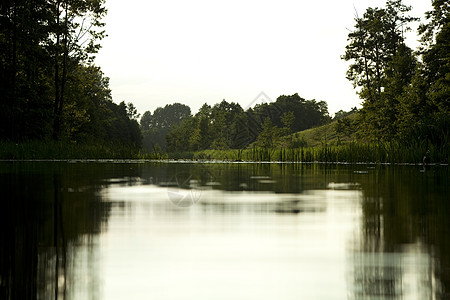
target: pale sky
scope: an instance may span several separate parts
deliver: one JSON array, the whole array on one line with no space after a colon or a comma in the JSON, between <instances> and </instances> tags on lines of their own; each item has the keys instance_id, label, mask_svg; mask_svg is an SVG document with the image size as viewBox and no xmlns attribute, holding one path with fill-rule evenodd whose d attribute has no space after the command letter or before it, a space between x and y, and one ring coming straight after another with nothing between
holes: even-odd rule
<instances>
[{"instance_id":1,"label":"pale sky","mask_svg":"<svg viewBox=\"0 0 450 300\"><path fill-rule=\"evenodd\" d=\"M307 100L327 101L330 115L341 109L347 110L360 105L361 101L345 75L348 63L340 59L347 44L348 29L353 28L355 8L361 16L368 7L385 7L385 0L352 0L292 1L288 0L266 1L240 0L215 1L211 0L176 0L172 1L138 0L107 0L108 16L104 19L108 36L101 43L103 47L97 56L96 61L110 81L114 102L133 102L141 115L148 110L153 111L158 107L177 102L189 105L195 114L204 102L212 105L224 99L230 102L238 102L245 110L262 91L274 102L278 96L297 93ZM412 16L423 18L424 12L431 9L431 0L406 0L405 4L413 6ZM417 38L414 32L406 43L415 47Z\"/></svg>"}]
</instances>

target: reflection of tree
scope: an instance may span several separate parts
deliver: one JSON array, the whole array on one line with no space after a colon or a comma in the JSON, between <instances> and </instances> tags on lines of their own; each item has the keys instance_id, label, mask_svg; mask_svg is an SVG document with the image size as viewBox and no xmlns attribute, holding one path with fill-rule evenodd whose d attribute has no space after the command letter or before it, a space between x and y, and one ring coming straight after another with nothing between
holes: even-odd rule
<instances>
[{"instance_id":1,"label":"reflection of tree","mask_svg":"<svg viewBox=\"0 0 450 300\"><path fill-rule=\"evenodd\" d=\"M212 182L218 183L217 188L226 191L242 191L243 189L253 191L268 191L278 193L296 193L313 189L326 189L330 182L354 182L353 173L350 166L340 165L327 166L326 164L286 164L282 163L278 164L254 163L214 163L210 164L196 163L169 163L167 164L158 164L143 170L143 174L144 178L151 178L151 182L155 184L166 183L179 174L190 174L192 178L200 181L199 185L204 186ZM274 182L274 184L268 184L254 178L263 176L266 177Z\"/></svg>"},{"instance_id":2,"label":"reflection of tree","mask_svg":"<svg viewBox=\"0 0 450 300\"><path fill-rule=\"evenodd\" d=\"M229 191L242 190L242 182L248 190L267 190L277 193L300 193L306 190L326 188L329 182L359 182L363 190L361 228L361 245L357 245L356 254L351 257L350 298L359 299L383 298L388 299L404 298L410 300L408 287L417 286L421 291L416 298L423 299L448 297L443 291L450 288L449 236L450 220L449 183L448 170L430 169L424 174L414 167L383 167L363 175L355 174L351 166L334 166L303 164L140 164L0 163L0 299L38 299L71 298L79 283L77 278L87 274L78 274L77 265L82 254L88 263L95 263L95 235L103 230L109 214L110 204L102 201L99 189L114 182L122 184L133 184L132 180L107 180L111 179L139 177L156 184L169 179L178 174L189 173L203 185L213 181L219 183L218 188ZM92 298L96 300L99 287L95 277L95 269L90 269L91 276L87 285ZM273 180L274 184L262 183L254 176L265 176ZM414 249L405 251L405 245ZM231 204L224 209L234 209ZM83 246L87 253L80 253ZM269 208L259 207L265 212Z\"/></svg>"},{"instance_id":3,"label":"reflection of tree","mask_svg":"<svg viewBox=\"0 0 450 300\"><path fill-rule=\"evenodd\" d=\"M352 299L371 299L374 297L382 299L398 299L402 298L402 270L401 265L392 260L389 256L378 253L358 253L354 255L353 260L352 289Z\"/></svg>"},{"instance_id":4,"label":"reflection of tree","mask_svg":"<svg viewBox=\"0 0 450 300\"><path fill-rule=\"evenodd\" d=\"M413 280L415 285L420 287L420 293L413 297L419 299L440 298L445 289L450 287L449 272L449 239L448 230L450 223L447 217L450 212L448 199L449 185L449 177L446 169L436 169L423 174L415 167L384 167L374 171L360 181L363 188L361 241L353 260L354 270L351 281L354 286L354 299L367 299L381 295L387 299L405 298L407 293L412 293L410 284L403 282L407 279ZM408 255L413 256L413 260L406 259ZM391 256L390 260L384 259Z\"/></svg>"},{"instance_id":5,"label":"reflection of tree","mask_svg":"<svg viewBox=\"0 0 450 300\"><path fill-rule=\"evenodd\" d=\"M80 247L92 244L94 234L100 231L109 214L109 204L102 202L97 193L100 182L106 174L114 174L121 171L115 166L88 164L44 163L3 163L0 172L1 203L0 216L0 299L63 299L75 292L75 260ZM90 293L99 293L93 289Z\"/></svg>"}]
</instances>

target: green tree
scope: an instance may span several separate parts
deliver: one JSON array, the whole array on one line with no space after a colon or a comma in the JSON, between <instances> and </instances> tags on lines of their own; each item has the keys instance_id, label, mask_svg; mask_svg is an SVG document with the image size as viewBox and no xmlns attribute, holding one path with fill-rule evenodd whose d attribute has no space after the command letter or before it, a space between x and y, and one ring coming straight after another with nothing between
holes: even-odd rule
<instances>
[{"instance_id":1,"label":"green tree","mask_svg":"<svg viewBox=\"0 0 450 300\"><path fill-rule=\"evenodd\" d=\"M290 134L292 132L291 129L295 119L294 113L291 111L287 112L285 112L282 117L281 120L284 126L286 133L286 134Z\"/></svg>"},{"instance_id":2,"label":"green tree","mask_svg":"<svg viewBox=\"0 0 450 300\"><path fill-rule=\"evenodd\" d=\"M449 87L450 83L450 24L449 1L433 1L433 10L426 13L427 23L420 25L418 32L421 37L421 45L419 51L421 58L421 63L417 62L415 72L412 77L410 85L406 86L403 94L399 101L401 107L399 121L399 126L401 133L408 135L412 128L419 127L430 127L429 123L436 119L437 123L442 124L440 114L449 114L450 110L450 91ZM440 135L444 138L443 134Z\"/></svg>"},{"instance_id":3,"label":"green tree","mask_svg":"<svg viewBox=\"0 0 450 300\"><path fill-rule=\"evenodd\" d=\"M138 122L134 119L130 119L125 102L122 102L117 105L111 101L106 102L107 110L108 123L105 123L105 129L107 140L108 141L116 142L121 144L125 144L132 145L138 148L142 146L142 137Z\"/></svg>"},{"instance_id":4,"label":"green tree","mask_svg":"<svg viewBox=\"0 0 450 300\"><path fill-rule=\"evenodd\" d=\"M211 110L210 127L211 143L210 147L213 149L228 149L232 148L234 143L233 139L237 133L237 127L238 115L243 113L243 110L239 104L232 102L230 103L224 100L218 104L214 105Z\"/></svg>"},{"instance_id":5,"label":"green tree","mask_svg":"<svg viewBox=\"0 0 450 300\"><path fill-rule=\"evenodd\" d=\"M0 134L4 138L17 140L31 138L44 138L51 133L54 138L60 139L65 121L63 117L73 117L77 112L71 115L66 112L65 105L76 109L73 103L65 102L67 91L68 82L81 65L90 65L93 61L93 55L100 47L96 42L104 36L100 20L106 13L104 6L104 0L95 1L79 0L59 0L55 1L43 0L25 0L17 1L5 0L0 6L0 94L2 98L0 110L1 127Z\"/></svg>"},{"instance_id":6,"label":"green tree","mask_svg":"<svg viewBox=\"0 0 450 300\"><path fill-rule=\"evenodd\" d=\"M51 9L53 18L49 22L53 30L49 32L49 36L46 47L52 55L54 66L54 106L53 139L60 139L63 111L65 103L65 90L69 74L77 65L85 63L92 63L94 57L93 55L99 51L100 45L96 42L102 39L106 34L101 29L105 24L100 21L106 14L107 10L104 6L104 0L91 1L87 0L58 0L47 3Z\"/></svg>"},{"instance_id":7,"label":"green tree","mask_svg":"<svg viewBox=\"0 0 450 300\"><path fill-rule=\"evenodd\" d=\"M166 137L167 149L168 152L180 152L192 150L190 146L191 141L190 140L193 133L195 129L195 119L192 117L187 117L182 120L181 123L175 125L171 128Z\"/></svg>"},{"instance_id":8,"label":"green tree","mask_svg":"<svg viewBox=\"0 0 450 300\"><path fill-rule=\"evenodd\" d=\"M433 9L425 13L425 17L428 22L429 23L421 24L418 30L419 35L421 35L422 49L420 50L425 51L430 48L435 44L436 37L441 30L448 25L450 18L450 6L448 0L433 0L432 5Z\"/></svg>"},{"instance_id":9,"label":"green tree","mask_svg":"<svg viewBox=\"0 0 450 300\"><path fill-rule=\"evenodd\" d=\"M360 121L367 136L378 138L391 138L396 132L396 127L390 124L395 124L398 116L398 103L404 87L410 83L415 66L415 61L411 50L404 43L404 31L408 29L408 23L417 19L406 15L412 8L406 6L399 0L388 0L385 8L368 8L362 17L356 17L355 30L348 35L349 43L346 47L346 51L342 59L352 62L347 72L347 78L352 81L355 88L360 87L359 94L364 101L362 110L360 112Z\"/></svg>"},{"instance_id":10,"label":"green tree","mask_svg":"<svg viewBox=\"0 0 450 300\"><path fill-rule=\"evenodd\" d=\"M270 119L271 118L266 118L263 124L262 130L257 139L256 144L257 145L264 148L272 148L276 145L279 140L283 135L283 131L275 125L274 125Z\"/></svg>"},{"instance_id":11,"label":"green tree","mask_svg":"<svg viewBox=\"0 0 450 300\"><path fill-rule=\"evenodd\" d=\"M43 46L48 38L48 21L51 16L51 12L45 0L25 1L8 1L1 1L0 11L0 138L18 140L25 138L35 138L45 136L51 124L50 120L52 112L52 108L50 100L52 84L47 80L51 70L51 59Z\"/></svg>"},{"instance_id":12,"label":"green tree","mask_svg":"<svg viewBox=\"0 0 450 300\"><path fill-rule=\"evenodd\" d=\"M232 149L242 149L247 147L251 142L251 136L249 128L249 125L246 113L242 111L236 114L230 128L231 140L232 141L231 146Z\"/></svg>"},{"instance_id":13,"label":"green tree","mask_svg":"<svg viewBox=\"0 0 450 300\"><path fill-rule=\"evenodd\" d=\"M143 143L145 148L150 151L157 145L163 149L166 149L166 137L172 128L177 125L185 119L191 117L191 111L190 107L179 103L172 104L168 104L164 107L159 107L152 113L148 111L144 113L140 121L140 126L143 136Z\"/></svg>"},{"instance_id":14,"label":"green tree","mask_svg":"<svg viewBox=\"0 0 450 300\"><path fill-rule=\"evenodd\" d=\"M137 110L137 109L132 102L128 102L126 106L127 106L127 114L129 118L129 119L136 120L138 119L140 115Z\"/></svg>"},{"instance_id":15,"label":"green tree","mask_svg":"<svg viewBox=\"0 0 450 300\"><path fill-rule=\"evenodd\" d=\"M425 77L429 88L426 101L430 107L430 111L437 112L450 113L450 33L450 4L448 0L437 0L432 2L433 10L426 13L427 23L420 26L419 33L422 37L422 54L424 66L423 71L421 75Z\"/></svg>"},{"instance_id":16,"label":"green tree","mask_svg":"<svg viewBox=\"0 0 450 300\"><path fill-rule=\"evenodd\" d=\"M338 119L335 125L335 130L338 135L345 136L349 136L355 131L352 120L348 117L345 117Z\"/></svg>"},{"instance_id":17,"label":"green tree","mask_svg":"<svg viewBox=\"0 0 450 300\"><path fill-rule=\"evenodd\" d=\"M291 130L294 132L304 130L312 127L321 125L325 123L329 120L328 109L326 102L313 100L305 100L297 94L291 95L280 95L274 103L264 103L256 106L252 109L246 112L249 120L249 126L253 132L254 131L261 132L263 122L264 124L266 118L270 118L273 123L280 128L284 126L282 118L285 113L293 112L294 120L291 126Z\"/></svg>"},{"instance_id":18,"label":"green tree","mask_svg":"<svg viewBox=\"0 0 450 300\"><path fill-rule=\"evenodd\" d=\"M136 121L137 113L132 104L116 104L112 101L109 80L100 69L93 64L95 54L100 48L99 42L104 36L102 19L106 13L103 0L32 0L15 1L7 0L0 3L0 139L5 140L20 140L53 138L76 143L90 142L101 143L124 143L139 146L141 142L140 130Z\"/></svg>"},{"instance_id":19,"label":"green tree","mask_svg":"<svg viewBox=\"0 0 450 300\"><path fill-rule=\"evenodd\" d=\"M355 107L349 111L347 112L343 110L339 110L339 111L335 113L333 120L338 120L350 115L358 111L359 110Z\"/></svg>"},{"instance_id":20,"label":"green tree","mask_svg":"<svg viewBox=\"0 0 450 300\"><path fill-rule=\"evenodd\" d=\"M151 128L152 116L153 118L151 111L146 111L142 116L140 121L140 125L142 130L147 130Z\"/></svg>"},{"instance_id":21,"label":"green tree","mask_svg":"<svg viewBox=\"0 0 450 300\"><path fill-rule=\"evenodd\" d=\"M392 139L401 131L402 123L402 116L404 109L402 101L406 100L411 101L404 97L405 90L410 86L418 64L417 59L412 50L404 44L401 44L387 66L385 72L386 81L384 90L381 96L380 107L378 108L379 124L379 135L387 139Z\"/></svg>"},{"instance_id":22,"label":"green tree","mask_svg":"<svg viewBox=\"0 0 450 300\"><path fill-rule=\"evenodd\" d=\"M147 120L144 119L144 123L147 122L146 125L148 127L143 129L154 128L169 128L174 125L179 123L186 117L191 115L191 110L189 106L183 104L177 103L172 104L168 104L163 107L156 108L154 112L146 115ZM141 121L142 124L142 118Z\"/></svg>"},{"instance_id":23,"label":"green tree","mask_svg":"<svg viewBox=\"0 0 450 300\"><path fill-rule=\"evenodd\" d=\"M210 124L210 120L203 116L197 117L197 116L192 119L193 129L192 133L189 139L189 144L183 146L185 147L188 146L190 150L196 151L205 149L209 148L212 142L211 140L209 124Z\"/></svg>"},{"instance_id":24,"label":"green tree","mask_svg":"<svg viewBox=\"0 0 450 300\"><path fill-rule=\"evenodd\" d=\"M292 132L323 124L330 119L326 102L322 101L308 100L302 98L297 94L289 96L280 96L275 103L259 103L245 112L238 103L223 101L212 106L205 104L201 107L198 113L189 120L173 128L168 132L167 141L169 151L216 149L242 149L254 142L265 147L279 146L283 137ZM147 117L140 123L150 124L150 115L143 114ZM182 131L183 126L189 127ZM178 140L184 141L179 144Z\"/></svg>"},{"instance_id":25,"label":"green tree","mask_svg":"<svg viewBox=\"0 0 450 300\"><path fill-rule=\"evenodd\" d=\"M75 142L93 142L106 140L105 123L108 115L107 102L112 102L111 91L109 87L109 78L105 77L103 73L99 67L78 65L71 73L70 78L67 83L65 93L66 103L63 110L60 138L64 140L69 140Z\"/></svg>"}]
</instances>

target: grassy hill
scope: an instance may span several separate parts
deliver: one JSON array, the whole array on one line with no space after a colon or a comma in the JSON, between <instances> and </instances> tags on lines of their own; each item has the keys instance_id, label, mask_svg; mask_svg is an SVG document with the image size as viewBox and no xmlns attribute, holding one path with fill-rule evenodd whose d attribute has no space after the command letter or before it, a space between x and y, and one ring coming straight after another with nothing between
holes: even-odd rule
<instances>
[{"instance_id":1,"label":"grassy hill","mask_svg":"<svg viewBox=\"0 0 450 300\"><path fill-rule=\"evenodd\" d=\"M281 139L274 147L262 147L254 144L244 149L212 150L205 150L192 153L189 158L193 159L234 161L275 162L334 162L357 163L409 163L422 164L425 155L430 162L448 164L449 158L448 127L447 123L432 127L422 125L415 129L418 134L406 139L395 139L387 141L372 141L362 138L364 128L359 127L357 112L327 124L319 127L294 133ZM186 153L179 158L187 158ZM425 134L419 135L421 129ZM176 158L170 154L169 158Z\"/></svg>"},{"instance_id":2,"label":"grassy hill","mask_svg":"<svg viewBox=\"0 0 450 300\"><path fill-rule=\"evenodd\" d=\"M322 146L329 145L327 146L339 145L343 143L355 140L356 136L356 132L354 129L353 123L356 118L356 112L344 118L318 127L317 127L294 133L291 136L295 144L301 145L305 147L309 147ZM340 123L338 126L338 121ZM341 130L339 131L339 126Z\"/></svg>"}]
</instances>

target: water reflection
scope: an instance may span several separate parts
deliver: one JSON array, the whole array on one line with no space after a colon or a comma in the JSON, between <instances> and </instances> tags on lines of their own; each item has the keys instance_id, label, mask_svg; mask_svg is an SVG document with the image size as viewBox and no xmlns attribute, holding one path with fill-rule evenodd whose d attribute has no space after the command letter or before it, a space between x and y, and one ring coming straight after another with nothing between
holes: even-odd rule
<instances>
[{"instance_id":1,"label":"water reflection","mask_svg":"<svg viewBox=\"0 0 450 300\"><path fill-rule=\"evenodd\" d=\"M0 162L1 205L0 214L0 299L137 299L144 298L171 299L275 299L446 299L450 288L449 233L449 168L435 167L421 173L419 167L363 166L304 164L223 164L159 163L98 163L34 162L12 163Z\"/></svg>"},{"instance_id":2,"label":"water reflection","mask_svg":"<svg viewBox=\"0 0 450 300\"><path fill-rule=\"evenodd\" d=\"M390 299L447 299L449 295L449 233L450 223L447 217L450 213L448 200L449 190L448 168L430 170L425 173L411 167L386 167L369 175L365 180L361 181L363 196L361 207L363 215L361 227L361 238L355 246L356 251L353 258L354 269L350 277L350 283L355 286L352 292L352 299L371 299L375 298Z\"/></svg>"},{"instance_id":3,"label":"water reflection","mask_svg":"<svg viewBox=\"0 0 450 300\"><path fill-rule=\"evenodd\" d=\"M435 262L431 255L422 249L415 249L411 248L406 251L401 253L355 253L352 264L354 268L349 275L353 289L350 299L372 299L376 298L389 299L441 299L443 295L440 292L442 288L435 273Z\"/></svg>"},{"instance_id":4,"label":"water reflection","mask_svg":"<svg viewBox=\"0 0 450 300\"><path fill-rule=\"evenodd\" d=\"M95 262L99 251L95 246L96 234L102 231L109 214L110 204L101 200L97 193L101 188L101 183L106 173L111 175L120 173L118 166L94 165L75 165L63 163L1 163L0 174L1 195L0 224L1 228L0 241L0 299L52 299L75 298L70 296L77 294L86 299L98 299L100 286ZM84 276L94 280L83 280Z\"/></svg>"}]
</instances>

